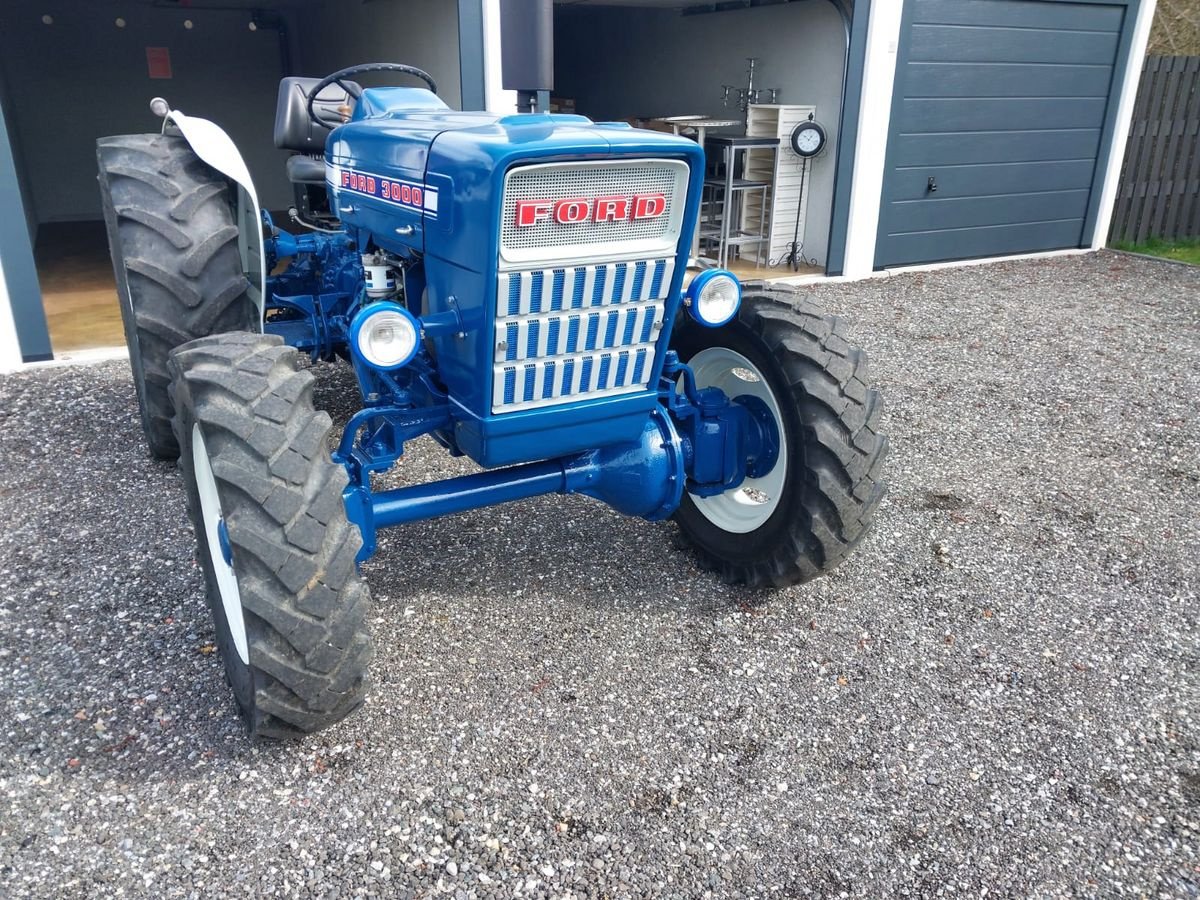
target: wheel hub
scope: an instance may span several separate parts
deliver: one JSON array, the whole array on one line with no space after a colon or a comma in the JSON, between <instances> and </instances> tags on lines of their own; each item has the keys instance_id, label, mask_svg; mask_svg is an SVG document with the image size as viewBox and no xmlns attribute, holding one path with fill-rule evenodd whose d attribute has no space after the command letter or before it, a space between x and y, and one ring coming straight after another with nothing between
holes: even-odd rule
<instances>
[{"instance_id":1,"label":"wheel hub","mask_svg":"<svg viewBox=\"0 0 1200 900\"><path fill-rule=\"evenodd\" d=\"M763 449L747 469L747 476L740 486L710 497L692 496L698 511L718 527L727 532L742 534L754 531L769 520L782 501L789 461L789 447L781 424L783 420L780 404L764 375L753 362L730 348L717 346L702 350L688 361L699 387L717 387L746 407L763 432Z\"/></svg>"}]
</instances>

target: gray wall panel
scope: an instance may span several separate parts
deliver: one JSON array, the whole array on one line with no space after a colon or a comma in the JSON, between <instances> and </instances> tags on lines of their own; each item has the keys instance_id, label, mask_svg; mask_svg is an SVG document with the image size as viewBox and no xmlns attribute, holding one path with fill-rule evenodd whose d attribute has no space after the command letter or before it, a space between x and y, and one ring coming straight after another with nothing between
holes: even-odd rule
<instances>
[{"instance_id":1,"label":"gray wall panel","mask_svg":"<svg viewBox=\"0 0 1200 900\"><path fill-rule=\"evenodd\" d=\"M96 177L96 137L158 131L162 123L149 111L149 98L159 94L183 112L213 120L230 134L242 153L264 204L271 208L287 207L293 196L283 168L288 154L272 146L272 127L282 64L278 34L266 28L249 31L250 10L163 8L140 3L119 5L83 0L55 0L52 26L43 25L38 4L0 4L0 64L5 70L16 122L14 139L20 143L26 171L22 187L28 192L38 223L102 219ZM146 52L150 46L168 48L172 70L171 79L149 79ZM114 24L118 14L127 21L123 29ZM193 29L184 28L184 19L193 20Z\"/></svg>"}]
</instances>

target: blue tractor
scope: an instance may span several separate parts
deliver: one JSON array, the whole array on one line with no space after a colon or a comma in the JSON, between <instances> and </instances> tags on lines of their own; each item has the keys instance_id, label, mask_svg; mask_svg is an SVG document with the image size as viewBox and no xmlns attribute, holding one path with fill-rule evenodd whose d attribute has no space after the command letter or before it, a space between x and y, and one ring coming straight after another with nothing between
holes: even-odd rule
<instances>
[{"instance_id":1,"label":"blue tractor","mask_svg":"<svg viewBox=\"0 0 1200 900\"><path fill-rule=\"evenodd\" d=\"M154 102L162 133L102 138L98 143L101 190L143 427L152 454L180 462L220 650L238 704L254 735L291 739L328 726L358 707L367 692L370 596L357 567L375 551L377 529L548 493L582 493L650 522L673 518L701 566L751 589L791 586L829 571L863 539L883 493L879 396L869 381L865 355L847 339L845 326L800 294L709 268L688 279L689 247L697 222L705 165L702 147L689 139L566 115L459 112L445 106L428 74L401 64L372 64L340 70L322 79L283 79L274 141L293 153L286 165L297 199L285 231L261 207L240 153L220 127ZM380 491L371 478L396 466L407 442L423 434L479 465L475 474ZM314 372L304 359L352 365L362 399L333 444L330 418L313 407ZM354 78L380 70L417 77L426 87L361 88Z\"/></svg>"}]
</instances>

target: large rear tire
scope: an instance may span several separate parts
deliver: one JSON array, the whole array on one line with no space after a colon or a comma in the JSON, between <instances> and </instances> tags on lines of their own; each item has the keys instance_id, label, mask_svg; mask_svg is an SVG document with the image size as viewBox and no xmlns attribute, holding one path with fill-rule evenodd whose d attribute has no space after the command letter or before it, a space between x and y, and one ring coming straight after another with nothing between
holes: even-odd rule
<instances>
[{"instance_id":1,"label":"large rear tire","mask_svg":"<svg viewBox=\"0 0 1200 900\"><path fill-rule=\"evenodd\" d=\"M780 436L780 455L775 467L761 478L748 479L738 488L707 499L685 494L675 520L704 567L716 571L728 582L758 588L783 587L811 580L838 565L866 536L885 489L881 471L889 442L878 430L882 404L878 392L870 386L865 353L848 341L844 322L825 315L816 304L789 290L747 283L737 318L715 330L683 319L671 343L683 362L692 366L699 387L718 386L731 396L752 395L775 416Z\"/></svg>"},{"instance_id":2,"label":"large rear tire","mask_svg":"<svg viewBox=\"0 0 1200 900\"><path fill-rule=\"evenodd\" d=\"M235 333L196 340L173 351L170 362L175 430L195 534L220 650L235 697L253 736L281 739L300 737L338 722L362 703L367 691L367 669L373 650L367 622L371 598L355 567L362 541L358 529L347 520L342 494L348 480L345 470L331 461L327 445L330 417L312 408L312 374L297 370L297 350L284 346L278 336Z\"/></svg>"},{"instance_id":3,"label":"large rear tire","mask_svg":"<svg viewBox=\"0 0 1200 900\"><path fill-rule=\"evenodd\" d=\"M259 314L241 265L234 201L227 180L197 157L183 138L158 134L107 137L97 140L100 190L123 322L143 429L152 455L163 459L177 457L179 449L172 430L167 361L171 349L190 340L225 331L260 331Z\"/></svg>"}]
</instances>

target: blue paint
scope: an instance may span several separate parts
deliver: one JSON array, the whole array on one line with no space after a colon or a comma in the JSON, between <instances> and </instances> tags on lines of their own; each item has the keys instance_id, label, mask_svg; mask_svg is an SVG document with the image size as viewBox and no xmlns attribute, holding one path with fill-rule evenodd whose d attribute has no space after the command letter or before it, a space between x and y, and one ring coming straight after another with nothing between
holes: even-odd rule
<instances>
[{"instance_id":1,"label":"blue paint","mask_svg":"<svg viewBox=\"0 0 1200 900\"><path fill-rule=\"evenodd\" d=\"M346 513L363 533L362 560L375 553L377 528L551 492L587 494L631 515L660 520L675 512L685 489L703 497L736 487L749 474L769 471L778 453L778 426L755 398L730 398L717 389L697 390L690 371L668 350L671 328L684 298L681 287L701 189L704 156L695 142L656 133L595 125L581 116L499 116L449 111L420 89L368 89L349 123L332 131L326 149L331 208L341 210L342 233L291 235L277 231L266 216L268 264L291 263L268 281L265 328L319 359L350 355L363 399L332 457L347 470ZM673 266L663 259L596 262L500 272L499 225L506 176L518 164L650 158L680 160L690 175ZM452 454L467 454L488 472L384 492L372 491L371 475L396 465L407 441L429 433ZM356 349L358 334L371 315L385 308L405 317L422 335L410 358L386 369L369 364ZM369 298L365 289L363 254L384 253L402 285L393 297ZM529 405L492 413L496 401ZM630 309L629 304L657 300L657 308ZM697 277L700 287L716 274L710 272ZM515 317L498 328L497 315Z\"/></svg>"},{"instance_id":2,"label":"blue paint","mask_svg":"<svg viewBox=\"0 0 1200 900\"><path fill-rule=\"evenodd\" d=\"M232 545L229 537L228 528L224 518L221 518L218 522L217 529L218 543L222 558L227 566L232 567L233 563L233 556Z\"/></svg>"}]
</instances>

